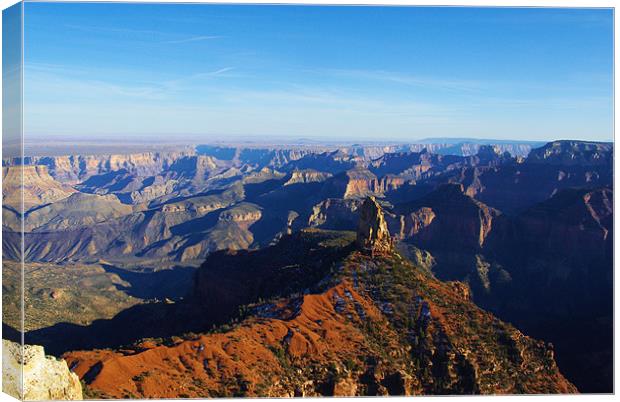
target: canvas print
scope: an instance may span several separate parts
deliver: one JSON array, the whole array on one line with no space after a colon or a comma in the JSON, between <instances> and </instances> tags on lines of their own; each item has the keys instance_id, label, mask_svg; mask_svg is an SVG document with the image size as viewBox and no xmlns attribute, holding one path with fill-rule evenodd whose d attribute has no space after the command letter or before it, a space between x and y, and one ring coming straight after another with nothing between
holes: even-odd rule
<instances>
[{"instance_id":1,"label":"canvas print","mask_svg":"<svg viewBox=\"0 0 620 402\"><path fill-rule=\"evenodd\" d=\"M613 8L552 8L132 3L26 1L3 10L2 306L3 392L25 400L104 399L613 393Z\"/></svg>"}]
</instances>

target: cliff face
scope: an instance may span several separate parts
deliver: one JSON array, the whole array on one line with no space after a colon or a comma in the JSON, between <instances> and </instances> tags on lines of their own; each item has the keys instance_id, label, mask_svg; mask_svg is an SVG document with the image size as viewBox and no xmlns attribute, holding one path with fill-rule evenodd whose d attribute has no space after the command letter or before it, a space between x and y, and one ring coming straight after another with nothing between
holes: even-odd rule
<instances>
[{"instance_id":1,"label":"cliff face","mask_svg":"<svg viewBox=\"0 0 620 402\"><path fill-rule=\"evenodd\" d=\"M519 286L518 292L528 288L531 299L530 303L539 303L541 310L553 314L565 315L567 309L575 314L586 314L586 311L604 315L610 311L613 288L613 194L611 189L603 188L595 190L573 189L560 191L554 197L527 210L514 219L515 234L513 239L514 249L504 249L502 257L513 270ZM549 290L541 284L555 284ZM541 285L532 287L533 282Z\"/></svg>"},{"instance_id":2,"label":"cliff face","mask_svg":"<svg viewBox=\"0 0 620 402\"><path fill-rule=\"evenodd\" d=\"M215 160L211 157L200 155L191 155L179 158L173 162L169 169L172 178L176 180L185 179L189 179L195 184L203 183L218 167Z\"/></svg>"},{"instance_id":3,"label":"cliff face","mask_svg":"<svg viewBox=\"0 0 620 402\"><path fill-rule=\"evenodd\" d=\"M368 169L363 167L355 167L357 168L347 170L338 174L331 178L326 183L326 187L330 189L330 193L344 199L364 198L370 195L381 196L385 193L396 190L408 181L404 178L392 175L387 175L382 177L378 177Z\"/></svg>"},{"instance_id":4,"label":"cliff face","mask_svg":"<svg viewBox=\"0 0 620 402\"><path fill-rule=\"evenodd\" d=\"M409 152L389 153L371 162L369 168L376 174L380 176L391 174L398 175L412 179L418 180L463 164L467 161L462 156L448 155L441 155L430 153L426 148L419 152Z\"/></svg>"},{"instance_id":5,"label":"cliff face","mask_svg":"<svg viewBox=\"0 0 620 402\"><path fill-rule=\"evenodd\" d=\"M398 221L392 224L399 239L408 239L420 237L424 230L432 224L437 215L432 208L426 207L421 207L410 213L398 216Z\"/></svg>"},{"instance_id":6,"label":"cliff face","mask_svg":"<svg viewBox=\"0 0 620 402\"><path fill-rule=\"evenodd\" d=\"M29 231L25 236L25 260L30 261L75 261L90 256L101 258L117 258L121 256L137 256L173 260L187 260L193 258L204 258L209 252L222 248L246 248L253 242L252 234L246 229L262 216L259 208L243 203L243 187L238 185L214 194L192 197L143 210L122 203L113 195L98 195L78 193L29 214L24 222ZM15 233L6 232L3 238L7 258L19 259L18 250L19 239Z\"/></svg>"},{"instance_id":7,"label":"cliff face","mask_svg":"<svg viewBox=\"0 0 620 402\"><path fill-rule=\"evenodd\" d=\"M329 198L315 205L308 220L308 226L313 227L319 227L324 229L341 230L350 230L356 227L358 219L358 214L357 210L360 205L360 201L356 199L350 199L346 200L338 198Z\"/></svg>"},{"instance_id":8,"label":"cliff face","mask_svg":"<svg viewBox=\"0 0 620 402\"><path fill-rule=\"evenodd\" d=\"M613 144L609 143L574 141L555 141L549 143L542 147L535 149L527 156L527 163L541 163L559 165L567 165L592 166L609 165L613 163Z\"/></svg>"},{"instance_id":9,"label":"cliff face","mask_svg":"<svg viewBox=\"0 0 620 402\"><path fill-rule=\"evenodd\" d=\"M24 200L24 212L34 207L63 199L76 192L72 187L62 184L54 179L50 175L46 166L36 165L37 166L30 165L26 166L20 165L15 166L3 167L3 205L11 207L18 211L20 210L22 191Z\"/></svg>"},{"instance_id":10,"label":"cliff face","mask_svg":"<svg viewBox=\"0 0 620 402\"><path fill-rule=\"evenodd\" d=\"M343 198L364 197L368 195L380 193L381 191L378 179L375 175L366 169L358 168L347 171L345 175L346 177L346 186Z\"/></svg>"},{"instance_id":11,"label":"cliff face","mask_svg":"<svg viewBox=\"0 0 620 402\"><path fill-rule=\"evenodd\" d=\"M282 167L283 170L291 172L295 170L301 170L310 169L324 172L332 174L337 174L356 167L357 163L357 159L338 152L325 152L323 153L310 153L297 160L291 161Z\"/></svg>"},{"instance_id":12,"label":"cliff face","mask_svg":"<svg viewBox=\"0 0 620 402\"><path fill-rule=\"evenodd\" d=\"M203 306L205 314L218 314L223 321L242 312L240 322L211 333L169 340L147 340L118 352L107 350L70 352L64 356L87 383L90 392L106 397L182 397L261 396L279 397L332 395L337 396L438 394L568 393L577 391L558 371L551 347L528 337L467 301L467 288L454 283L444 284L391 251L376 257L353 250L350 237L329 232L305 231L266 249L213 254L200 269L194 296L195 303Z\"/></svg>"},{"instance_id":13,"label":"cliff face","mask_svg":"<svg viewBox=\"0 0 620 402\"><path fill-rule=\"evenodd\" d=\"M74 155L43 157L29 157L26 161L32 165L44 165L48 167L50 174L57 180L69 184L75 184L92 176L122 170L140 176L156 175L181 158L194 155L194 151L189 150L178 152L149 152L130 154L92 155Z\"/></svg>"},{"instance_id":14,"label":"cliff face","mask_svg":"<svg viewBox=\"0 0 620 402\"><path fill-rule=\"evenodd\" d=\"M494 221L501 215L499 211L493 209L465 194L463 186L458 184L445 184L421 199L397 207L398 213L402 215L399 232L402 239L406 239L425 249L444 248L449 245L457 250L464 249L478 250L483 248L493 228Z\"/></svg>"},{"instance_id":15,"label":"cliff face","mask_svg":"<svg viewBox=\"0 0 620 402\"><path fill-rule=\"evenodd\" d=\"M450 144L451 143L442 143L439 141L436 143L430 143L416 146L411 149L413 151L419 151L424 147L430 152L441 154L447 154L467 156L471 156L476 155L485 144L464 141ZM515 143L511 144L501 143L493 143L489 144L502 153L506 153L506 152L515 157L526 157L537 144L527 143Z\"/></svg>"},{"instance_id":16,"label":"cliff face","mask_svg":"<svg viewBox=\"0 0 620 402\"><path fill-rule=\"evenodd\" d=\"M310 169L304 170L296 170L290 173L290 177L284 184L285 186L294 184L305 183L321 182L332 176L332 175L328 173L324 173L319 171Z\"/></svg>"},{"instance_id":17,"label":"cliff face","mask_svg":"<svg viewBox=\"0 0 620 402\"><path fill-rule=\"evenodd\" d=\"M613 145L608 143L594 143L575 141L555 141L533 150L526 159L505 163L500 166L483 166L469 167L451 175L451 180L462 183L465 187L468 194L485 203L506 213L516 214L537 203L545 201L561 190L572 188L587 188L592 189L612 185Z\"/></svg>"},{"instance_id":18,"label":"cliff face","mask_svg":"<svg viewBox=\"0 0 620 402\"><path fill-rule=\"evenodd\" d=\"M518 222L524 239L528 239L528 249L547 252L560 256L564 256L575 253L584 255L585 259L600 258L609 254L608 245L612 230L613 210L613 192L609 189L604 188L593 190L585 190L569 189L558 192L554 197L523 212L520 216Z\"/></svg>"},{"instance_id":19,"label":"cliff face","mask_svg":"<svg viewBox=\"0 0 620 402\"><path fill-rule=\"evenodd\" d=\"M74 230L81 227L89 226L104 222L113 219L129 215L133 210L131 206L123 204L113 195L98 195L79 193L75 193L62 200L39 208L29 213L26 217L24 223L24 228L26 232L35 231L59 231Z\"/></svg>"},{"instance_id":20,"label":"cliff face","mask_svg":"<svg viewBox=\"0 0 620 402\"><path fill-rule=\"evenodd\" d=\"M309 154L325 152L328 149L324 147L311 148L313 149L290 147L289 149L281 148L272 148L268 146L263 148L251 148L226 146L200 145L195 148L201 154L216 158L222 161L227 161L237 165L248 164L261 168L268 166L277 168L285 165L293 161L300 159Z\"/></svg>"},{"instance_id":21,"label":"cliff face","mask_svg":"<svg viewBox=\"0 0 620 402\"><path fill-rule=\"evenodd\" d=\"M560 190L570 188L594 188L610 186L613 180L612 174L613 148L611 143L595 143L576 141L555 141L533 150L527 158L520 157L512 158L505 153L500 153L499 147L484 146L479 148L478 154L462 158L448 165L440 163L440 159L434 156L438 160L432 162L424 175L418 179L406 198L419 198L424 192L424 187L434 188L449 182L462 184L467 194L489 206L508 214L516 214L533 205L549 198ZM394 166L401 170L408 164L399 167L396 156L392 156L395 160L387 164L386 167ZM424 157L420 156L420 164L414 164L407 171L424 165ZM391 160L386 155L385 162ZM411 154L402 158L411 158Z\"/></svg>"},{"instance_id":22,"label":"cliff face","mask_svg":"<svg viewBox=\"0 0 620 402\"><path fill-rule=\"evenodd\" d=\"M219 221L234 222L239 224L248 225L252 224L260 219L262 215L260 207L256 205L248 203L240 203L235 206L224 211L220 213L219 217Z\"/></svg>"},{"instance_id":23,"label":"cliff face","mask_svg":"<svg viewBox=\"0 0 620 402\"><path fill-rule=\"evenodd\" d=\"M387 175L379 179L377 193L386 193L397 190L408 182L405 178L393 175Z\"/></svg>"},{"instance_id":24,"label":"cliff face","mask_svg":"<svg viewBox=\"0 0 620 402\"><path fill-rule=\"evenodd\" d=\"M241 163L259 164L263 166L281 167L305 157L325 153L331 153L335 151L333 146L315 145L293 145L282 148L247 148L232 146L198 145L196 148L199 153L215 157L220 160ZM422 143L402 145L360 145L337 147L340 153L367 161L372 161L380 158L386 154L413 152L419 153L426 150L436 154L449 154L461 156L468 156L475 155L483 145L465 140L461 142L450 142L440 139L434 141L426 141ZM492 145L502 152L509 152L512 156L526 157L532 148L532 143L498 143Z\"/></svg>"},{"instance_id":25,"label":"cliff face","mask_svg":"<svg viewBox=\"0 0 620 402\"><path fill-rule=\"evenodd\" d=\"M613 225L612 190L608 188L563 189L547 200L531 207L514 216L506 216L465 194L459 185L447 185L409 204L397 206L401 221L388 219L392 232L406 243L430 252L433 258L432 271L443 280L462 280L469 284L475 302L520 327L527 333L553 342L566 375L581 389L600 392L611 387L611 325L613 290ZM598 355L605 364L594 363L591 358Z\"/></svg>"},{"instance_id":26,"label":"cliff face","mask_svg":"<svg viewBox=\"0 0 620 402\"><path fill-rule=\"evenodd\" d=\"M515 282L503 303L497 303L497 310L532 334L549 339L555 344L566 374L570 375L576 385L587 392L605 392L612 389L613 380L612 369L613 315L613 194L610 188L593 189L572 189L560 191L552 198L525 211L516 218L517 237L512 250L506 250L504 264L510 270ZM507 302L517 298L523 299L518 303ZM538 311L537 315L527 314L534 309Z\"/></svg>"},{"instance_id":27,"label":"cliff face","mask_svg":"<svg viewBox=\"0 0 620 402\"><path fill-rule=\"evenodd\" d=\"M359 217L356 242L360 248L373 254L383 254L391 252L393 248L393 243L382 208L377 202L374 197L368 197L359 208Z\"/></svg>"},{"instance_id":28,"label":"cliff face","mask_svg":"<svg viewBox=\"0 0 620 402\"><path fill-rule=\"evenodd\" d=\"M491 167L500 166L504 164L509 163L513 160L512 156L507 152L502 153L500 146L481 145L477 148L477 153L463 155L444 155L435 153L431 153L426 149L419 152L410 152L390 153L386 154L370 163L369 168L372 172L380 176L391 175L397 175L402 178L411 179L417 181L430 178L434 176L455 170L480 166Z\"/></svg>"},{"instance_id":29,"label":"cliff face","mask_svg":"<svg viewBox=\"0 0 620 402\"><path fill-rule=\"evenodd\" d=\"M3 391L16 398L27 400L82 400L82 388L78 376L69 371L66 361L45 355L43 347L34 345L24 345L23 354L21 345L3 339ZM23 369L23 387L21 386L22 376Z\"/></svg>"}]
</instances>

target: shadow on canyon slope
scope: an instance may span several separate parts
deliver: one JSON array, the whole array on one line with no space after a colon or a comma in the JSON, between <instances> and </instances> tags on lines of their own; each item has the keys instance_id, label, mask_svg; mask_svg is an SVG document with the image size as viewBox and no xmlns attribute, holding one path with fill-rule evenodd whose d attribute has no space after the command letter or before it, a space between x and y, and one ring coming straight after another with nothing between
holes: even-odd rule
<instances>
[{"instance_id":1,"label":"shadow on canyon slope","mask_svg":"<svg viewBox=\"0 0 620 402\"><path fill-rule=\"evenodd\" d=\"M206 332L216 325L227 322L238 315L238 306L258 300L300 292L313 286L328 274L335 264L351 251L352 235L347 233L343 241L343 235L306 233L284 237L276 246L254 251L213 252L196 275L196 287L201 291L195 291L188 287L185 299L174 302L169 300L139 304L122 311L112 318L96 320L87 326L64 322L48 327L30 331L25 334L25 343L43 345L48 353L58 356L67 351L101 348L117 348L145 338L158 338L181 335L190 332ZM147 295L146 280L140 275L154 275L128 273L107 265L108 270L117 273L133 285L144 288L136 294ZM164 276L155 280L168 280Z\"/></svg>"},{"instance_id":2,"label":"shadow on canyon slope","mask_svg":"<svg viewBox=\"0 0 620 402\"><path fill-rule=\"evenodd\" d=\"M155 338L172 336L194 331L205 330L208 314L193 315L185 302L171 304L163 302L153 302L133 306L121 312L111 319L104 319L96 320L86 326L64 322L48 327L31 331L25 333L25 343L43 345L48 354L59 356L70 350L88 350L98 348L113 348L130 344L142 338ZM9 332L14 335L14 330Z\"/></svg>"},{"instance_id":3,"label":"shadow on canyon slope","mask_svg":"<svg viewBox=\"0 0 620 402\"><path fill-rule=\"evenodd\" d=\"M192 284L195 271L193 267L176 266L170 269L150 272L137 272L134 270L123 269L109 264L102 264L102 267L108 272L118 275L123 281L128 282L131 286L116 285L117 289L122 291L131 296L142 299L177 299L186 295Z\"/></svg>"},{"instance_id":4,"label":"shadow on canyon slope","mask_svg":"<svg viewBox=\"0 0 620 402\"><path fill-rule=\"evenodd\" d=\"M137 272L102 263L103 268L108 272L117 275L130 286L116 285L118 289L134 297L142 299L146 302L138 304L122 311L110 319L99 319L86 326L67 322L62 322L48 327L25 332L25 343L43 345L47 353L58 356L67 351L72 350L115 347L130 344L140 339L150 337L155 338L181 334L198 330L205 330L207 324L210 320L209 314L202 312L198 314L189 302L182 299L190 294L194 279L195 267L176 266L172 269L150 272ZM3 323L3 337L8 339L15 338L19 340L19 332Z\"/></svg>"}]
</instances>

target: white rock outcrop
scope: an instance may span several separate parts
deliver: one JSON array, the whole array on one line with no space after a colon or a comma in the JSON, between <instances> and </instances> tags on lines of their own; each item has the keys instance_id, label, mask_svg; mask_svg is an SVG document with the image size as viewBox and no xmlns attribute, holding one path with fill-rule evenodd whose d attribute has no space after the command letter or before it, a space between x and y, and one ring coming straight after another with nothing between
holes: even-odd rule
<instances>
[{"instance_id":1,"label":"white rock outcrop","mask_svg":"<svg viewBox=\"0 0 620 402\"><path fill-rule=\"evenodd\" d=\"M21 344L2 339L3 351L3 392L19 399L28 400L82 400L82 388L78 376L70 371L65 361L51 356L46 356L42 346L34 345L25 345L23 349L23 357ZM21 386L22 376L23 367L23 387Z\"/></svg>"}]
</instances>

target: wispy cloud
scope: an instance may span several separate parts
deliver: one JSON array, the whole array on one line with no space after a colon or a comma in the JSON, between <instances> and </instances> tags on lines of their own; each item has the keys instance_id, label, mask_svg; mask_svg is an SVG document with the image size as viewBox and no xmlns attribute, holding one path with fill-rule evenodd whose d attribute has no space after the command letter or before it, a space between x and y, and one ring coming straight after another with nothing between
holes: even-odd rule
<instances>
[{"instance_id":1,"label":"wispy cloud","mask_svg":"<svg viewBox=\"0 0 620 402\"><path fill-rule=\"evenodd\" d=\"M474 80L452 79L414 75L405 73L381 70L333 69L316 71L321 74L328 74L342 78L347 78L369 80L388 82L410 86L431 88L451 91L472 92L479 90L482 84L478 81Z\"/></svg>"},{"instance_id":2,"label":"wispy cloud","mask_svg":"<svg viewBox=\"0 0 620 402\"><path fill-rule=\"evenodd\" d=\"M170 40L162 42L162 43L171 44L179 44L193 42L205 41L210 40L222 38L222 36L216 36L202 35L200 36L195 36L187 38L176 40Z\"/></svg>"},{"instance_id":3,"label":"wispy cloud","mask_svg":"<svg viewBox=\"0 0 620 402\"><path fill-rule=\"evenodd\" d=\"M214 71L196 74L192 77L197 78L198 78L206 76L217 76L223 74L227 72L236 69L233 67L226 67Z\"/></svg>"},{"instance_id":4,"label":"wispy cloud","mask_svg":"<svg viewBox=\"0 0 620 402\"><path fill-rule=\"evenodd\" d=\"M205 41L223 38L223 36L215 35L195 35L184 37L185 38L161 40L167 38L173 37L176 35L171 35L167 32L155 30L146 30L120 27L100 26L92 26L69 24L65 24L66 28L92 33L113 34L124 34L148 36L159 36L160 42L158 43L167 44L179 44L195 42Z\"/></svg>"},{"instance_id":5,"label":"wispy cloud","mask_svg":"<svg viewBox=\"0 0 620 402\"><path fill-rule=\"evenodd\" d=\"M159 35L164 34L160 31L154 30L140 30L128 28L111 27L95 26L76 25L72 24L66 24L65 27L72 29L88 32L99 33L119 33L130 34Z\"/></svg>"},{"instance_id":6,"label":"wispy cloud","mask_svg":"<svg viewBox=\"0 0 620 402\"><path fill-rule=\"evenodd\" d=\"M235 69L234 67L225 67L212 71L202 72L188 75L171 80L164 81L155 85L161 86L162 90L171 91L179 91L185 89L184 84L194 83L198 80L203 79L207 79L216 77L224 75L227 72L231 71Z\"/></svg>"},{"instance_id":7,"label":"wispy cloud","mask_svg":"<svg viewBox=\"0 0 620 402\"><path fill-rule=\"evenodd\" d=\"M130 77L138 76L147 77L149 72L133 72L132 76L127 76L127 72L91 69L73 69L68 66L49 64L26 63L26 72L28 80L26 88L31 95L45 95L63 94L92 99L103 98L113 96L126 99L163 100L188 91L193 91L201 82L221 77L235 68L230 66L213 70L178 76L171 79L163 79L163 77L154 77L147 79L134 80ZM123 77L120 79L115 79L111 77Z\"/></svg>"},{"instance_id":8,"label":"wispy cloud","mask_svg":"<svg viewBox=\"0 0 620 402\"><path fill-rule=\"evenodd\" d=\"M411 117L430 117L463 115L464 111L456 105L439 103L424 100L402 99L397 100L380 97L339 89L331 89L308 86L290 86L286 88L274 89L229 89L219 92L219 97L223 103L233 108L247 109L250 104L253 109L270 110L285 108L298 111L300 115L305 111L316 113L320 111L331 115L341 113L345 115L356 116L363 115L367 117L373 116L390 117L402 116Z\"/></svg>"}]
</instances>

